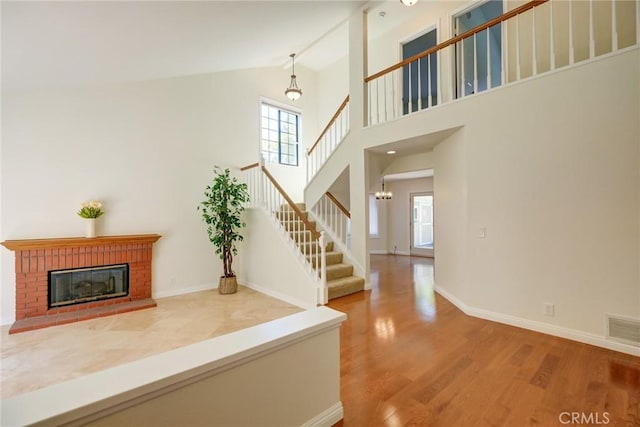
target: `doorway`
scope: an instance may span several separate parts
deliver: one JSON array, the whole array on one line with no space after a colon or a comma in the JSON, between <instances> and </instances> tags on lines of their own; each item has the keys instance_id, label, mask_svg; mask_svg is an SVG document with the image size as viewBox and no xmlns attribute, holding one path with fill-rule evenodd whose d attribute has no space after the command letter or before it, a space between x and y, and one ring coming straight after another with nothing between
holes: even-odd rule
<instances>
[{"instance_id":1,"label":"doorway","mask_svg":"<svg viewBox=\"0 0 640 427\"><path fill-rule=\"evenodd\" d=\"M411 242L410 255L415 256L434 257L434 241L433 206L433 193L424 192L426 193L410 193L410 207L411 217L410 226Z\"/></svg>"},{"instance_id":2,"label":"doorway","mask_svg":"<svg viewBox=\"0 0 640 427\"><path fill-rule=\"evenodd\" d=\"M498 24L475 35L455 44L456 99L484 91L490 88L500 86L502 82L502 24ZM460 35L503 14L503 0L488 0L479 5L464 11L454 16L454 29L455 35Z\"/></svg>"},{"instance_id":3,"label":"doorway","mask_svg":"<svg viewBox=\"0 0 640 427\"><path fill-rule=\"evenodd\" d=\"M421 59L403 67L402 76L402 102L403 114L406 114L430 107L438 104L438 95L437 91L438 83L438 63L436 54L432 54L427 57ZM402 44L402 61L423 52L437 45L437 29L434 28L415 38Z\"/></svg>"}]
</instances>

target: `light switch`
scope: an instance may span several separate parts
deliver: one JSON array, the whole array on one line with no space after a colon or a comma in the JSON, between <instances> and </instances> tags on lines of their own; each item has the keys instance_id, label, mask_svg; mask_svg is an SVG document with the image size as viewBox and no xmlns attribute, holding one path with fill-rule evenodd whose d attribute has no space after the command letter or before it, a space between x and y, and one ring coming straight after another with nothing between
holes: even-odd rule
<instances>
[{"instance_id":1,"label":"light switch","mask_svg":"<svg viewBox=\"0 0 640 427\"><path fill-rule=\"evenodd\" d=\"M484 227L482 227L479 229L479 233L478 237L481 238L485 238L486 236L486 228Z\"/></svg>"}]
</instances>

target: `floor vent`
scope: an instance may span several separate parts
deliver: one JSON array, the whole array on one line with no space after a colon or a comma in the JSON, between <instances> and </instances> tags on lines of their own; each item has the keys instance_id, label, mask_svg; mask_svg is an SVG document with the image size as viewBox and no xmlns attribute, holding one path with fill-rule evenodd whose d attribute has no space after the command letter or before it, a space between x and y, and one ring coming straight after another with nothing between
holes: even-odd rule
<instances>
[{"instance_id":1,"label":"floor vent","mask_svg":"<svg viewBox=\"0 0 640 427\"><path fill-rule=\"evenodd\" d=\"M625 318L608 314L607 319L608 323L607 338L613 340L640 347L640 320L637 319Z\"/></svg>"}]
</instances>

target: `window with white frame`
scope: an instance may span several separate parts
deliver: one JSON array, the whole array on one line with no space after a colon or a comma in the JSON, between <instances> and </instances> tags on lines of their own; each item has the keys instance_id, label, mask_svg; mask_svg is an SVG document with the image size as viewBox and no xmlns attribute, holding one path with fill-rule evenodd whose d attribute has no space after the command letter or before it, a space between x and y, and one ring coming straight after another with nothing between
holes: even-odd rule
<instances>
[{"instance_id":1,"label":"window with white frame","mask_svg":"<svg viewBox=\"0 0 640 427\"><path fill-rule=\"evenodd\" d=\"M377 200L374 194L369 194L369 234L373 237L377 237L379 232L378 229L378 217Z\"/></svg>"},{"instance_id":2,"label":"window with white frame","mask_svg":"<svg viewBox=\"0 0 640 427\"><path fill-rule=\"evenodd\" d=\"M261 152L266 162L277 163L295 166L299 166L300 113L282 108L266 102L262 102L261 109Z\"/></svg>"}]
</instances>

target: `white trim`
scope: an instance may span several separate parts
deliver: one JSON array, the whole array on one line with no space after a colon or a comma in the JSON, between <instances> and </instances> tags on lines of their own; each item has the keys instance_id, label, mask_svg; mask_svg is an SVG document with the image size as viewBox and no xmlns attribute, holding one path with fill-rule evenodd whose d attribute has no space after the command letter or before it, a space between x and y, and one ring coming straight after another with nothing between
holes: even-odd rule
<instances>
[{"instance_id":1,"label":"white trim","mask_svg":"<svg viewBox=\"0 0 640 427\"><path fill-rule=\"evenodd\" d=\"M502 90L517 85L526 83L539 78L545 78L552 75L565 72L570 71L578 67L587 66L597 62L606 60L610 58L640 49L640 44L627 47L614 52L611 52L578 62L548 71L542 72L536 75L527 77L500 85L473 95L475 97L483 96L494 91ZM413 115L407 114L382 122L369 125L363 129L369 133L371 129L393 122L397 122ZM462 97L434 105L429 110L442 107L457 102L461 102L469 97ZM366 150L370 150L384 144L379 142L378 144L365 147ZM465 125L461 125L456 128L461 128ZM364 138L368 137L365 133Z\"/></svg>"},{"instance_id":2,"label":"white trim","mask_svg":"<svg viewBox=\"0 0 640 427\"><path fill-rule=\"evenodd\" d=\"M454 22L455 18L459 17L465 13L473 10L481 6L486 3L492 0L471 0L466 4L454 10L449 12L450 21L452 25L451 26L452 31L455 27ZM502 1L503 15L507 6L504 0ZM449 37L454 37L453 30Z\"/></svg>"},{"instance_id":3,"label":"white trim","mask_svg":"<svg viewBox=\"0 0 640 427\"><path fill-rule=\"evenodd\" d=\"M283 109L288 110L292 112L297 114L302 115L303 113L302 109L296 107L289 104L283 103L264 96L260 96L260 106L264 103ZM260 115L261 117L261 113L260 111Z\"/></svg>"},{"instance_id":4,"label":"white trim","mask_svg":"<svg viewBox=\"0 0 640 427\"><path fill-rule=\"evenodd\" d=\"M640 356L640 348L611 341L602 336L559 326L496 312L469 306L452 294L435 285L435 291L454 305L468 316L484 319L525 329L571 340L596 346L636 356Z\"/></svg>"},{"instance_id":5,"label":"white trim","mask_svg":"<svg viewBox=\"0 0 640 427\"><path fill-rule=\"evenodd\" d=\"M311 419L304 423L301 427L330 427L339 421L343 419L344 413L343 406L341 400L333 405Z\"/></svg>"},{"instance_id":6,"label":"white trim","mask_svg":"<svg viewBox=\"0 0 640 427\"><path fill-rule=\"evenodd\" d=\"M306 153L302 139L303 119L303 111L299 108L262 96L259 96L260 101L258 111L258 158L263 160L266 163L273 163L265 160L262 150L262 106L265 104L275 107L279 109L288 111L292 113L297 114L299 123L298 128L297 152L298 151L297 165L286 164L279 161L273 164L294 167L303 167L302 161L304 156L306 160ZM306 162L304 166L306 170Z\"/></svg>"},{"instance_id":7,"label":"white trim","mask_svg":"<svg viewBox=\"0 0 640 427\"><path fill-rule=\"evenodd\" d=\"M165 298L197 292L211 290L218 288L218 284L212 283L206 283L204 284L191 286L189 287L153 293L152 298Z\"/></svg>"},{"instance_id":8,"label":"white trim","mask_svg":"<svg viewBox=\"0 0 640 427\"><path fill-rule=\"evenodd\" d=\"M120 365L10 398L2 401L2 425L30 425L35 424L60 425L70 423L84 424L109 414L134 406L202 380L228 371L296 344L336 329L347 319L345 314L326 307L318 307L258 325Z\"/></svg>"},{"instance_id":9,"label":"white trim","mask_svg":"<svg viewBox=\"0 0 640 427\"><path fill-rule=\"evenodd\" d=\"M379 255L383 255L390 254L390 252L386 250L370 250L369 253L372 254Z\"/></svg>"},{"instance_id":10,"label":"white trim","mask_svg":"<svg viewBox=\"0 0 640 427\"><path fill-rule=\"evenodd\" d=\"M255 291L269 296L283 301L296 306L306 309L311 309L317 306L310 304L304 301L265 287L253 283L238 279L238 284L242 285L251 289Z\"/></svg>"},{"instance_id":11,"label":"white trim","mask_svg":"<svg viewBox=\"0 0 640 427\"><path fill-rule=\"evenodd\" d=\"M334 250L337 248L342 254L344 260L353 265L355 276L363 277L367 274L364 268L353 256L350 249L333 232L329 226L311 209L308 212L309 216L319 224L321 229L330 237L334 246Z\"/></svg>"}]
</instances>

